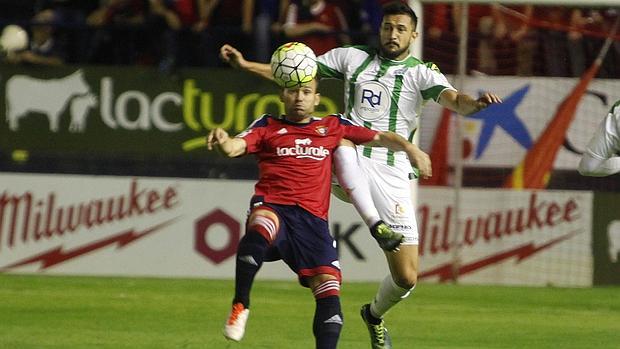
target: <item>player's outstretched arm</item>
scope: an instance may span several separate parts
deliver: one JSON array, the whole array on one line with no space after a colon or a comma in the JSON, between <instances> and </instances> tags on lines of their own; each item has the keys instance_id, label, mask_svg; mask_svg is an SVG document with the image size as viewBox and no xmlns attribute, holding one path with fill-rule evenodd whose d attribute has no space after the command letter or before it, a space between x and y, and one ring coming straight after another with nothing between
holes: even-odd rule
<instances>
[{"instance_id":1,"label":"player's outstretched arm","mask_svg":"<svg viewBox=\"0 0 620 349\"><path fill-rule=\"evenodd\" d=\"M459 93L453 90L446 90L442 92L438 101L441 105L459 114L466 116L477 112L487 107L492 104L501 103L502 101L498 95L488 92L483 94L480 98L476 99L468 95Z\"/></svg>"},{"instance_id":2,"label":"player's outstretched arm","mask_svg":"<svg viewBox=\"0 0 620 349\"><path fill-rule=\"evenodd\" d=\"M271 68L269 64L256 62L252 61L248 61L244 58L243 54L234 47L230 45L226 44L220 48L220 58L225 62L229 64L233 67L245 71L250 72L262 78L273 81L273 77L271 72Z\"/></svg>"},{"instance_id":3,"label":"player's outstretched arm","mask_svg":"<svg viewBox=\"0 0 620 349\"><path fill-rule=\"evenodd\" d=\"M421 177L425 179L432 177L432 170L430 157L417 146L418 145L413 144L403 137L393 132L389 131L387 132L378 132L374 140L365 145L385 147L393 151L405 151L412 165L419 169Z\"/></svg>"},{"instance_id":4,"label":"player's outstretched arm","mask_svg":"<svg viewBox=\"0 0 620 349\"><path fill-rule=\"evenodd\" d=\"M225 130L221 128L217 128L212 130L211 130L207 137L207 146L208 150L213 150L215 149L221 151L225 155L229 157L236 157L246 154L247 144L245 140L241 138L231 138Z\"/></svg>"},{"instance_id":5,"label":"player's outstretched arm","mask_svg":"<svg viewBox=\"0 0 620 349\"><path fill-rule=\"evenodd\" d=\"M598 177L602 177L612 175L620 172L620 157L617 156L606 159L599 159L585 153L580 161L578 168L579 173L584 176Z\"/></svg>"}]
</instances>

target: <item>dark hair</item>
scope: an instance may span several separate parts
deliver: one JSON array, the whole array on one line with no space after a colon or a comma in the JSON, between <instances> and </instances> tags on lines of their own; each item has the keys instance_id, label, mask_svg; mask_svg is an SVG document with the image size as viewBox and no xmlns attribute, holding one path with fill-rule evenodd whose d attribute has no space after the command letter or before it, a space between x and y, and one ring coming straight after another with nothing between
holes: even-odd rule
<instances>
[{"instance_id":1,"label":"dark hair","mask_svg":"<svg viewBox=\"0 0 620 349\"><path fill-rule=\"evenodd\" d=\"M401 14L408 15L411 19L413 23L413 28L415 31L418 22L418 18L413 10L407 4L402 1L391 1L383 6L383 16L390 15L397 15Z\"/></svg>"}]
</instances>

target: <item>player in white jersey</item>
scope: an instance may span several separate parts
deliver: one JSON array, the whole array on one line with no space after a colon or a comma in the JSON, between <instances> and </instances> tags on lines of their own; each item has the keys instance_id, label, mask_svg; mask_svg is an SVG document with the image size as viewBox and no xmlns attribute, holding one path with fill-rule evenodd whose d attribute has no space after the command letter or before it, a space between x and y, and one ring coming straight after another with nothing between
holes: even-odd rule
<instances>
[{"instance_id":1,"label":"player in white jersey","mask_svg":"<svg viewBox=\"0 0 620 349\"><path fill-rule=\"evenodd\" d=\"M419 112L424 101L432 100L462 115L469 115L501 101L497 95L487 92L477 99L457 92L433 64L425 64L410 55L409 48L419 33L415 31L417 17L411 8L399 1L386 4L380 31L380 49L376 50L362 46L356 47L336 48L318 57L320 76L344 79L345 93L345 116L370 128L396 132L410 139L416 129ZM410 183L412 168L408 166L403 155L383 150L360 148L356 153L355 148L339 147L334 156L334 163L339 182L366 223L371 227L375 221L383 220L395 231L405 235L405 240L398 251L385 251L391 275L385 276L372 302L361 307L361 315L368 328L373 349L391 348L391 341L384 324L383 317L389 309L409 295L417 283L418 261L418 234L411 194ZM253 73L268 79L272 79L269 65L245 60L240 52L227 44L221 48L221 57L233 66ZM430 168L420 169L420 175L425 178L431 175Z\"/></svg>"},{"instance_id":2,"label":"player in white jersey","mask_svg":"<svg viewBox=\"0 0 620 349\"><path fill-rule=\"evenodd\" d=\"M603 120L589 142L580 162L578 169L581 175L598 177L607 176L620 172L620 99L614 105L607 115Z\"/></svg>"}]
</instances>

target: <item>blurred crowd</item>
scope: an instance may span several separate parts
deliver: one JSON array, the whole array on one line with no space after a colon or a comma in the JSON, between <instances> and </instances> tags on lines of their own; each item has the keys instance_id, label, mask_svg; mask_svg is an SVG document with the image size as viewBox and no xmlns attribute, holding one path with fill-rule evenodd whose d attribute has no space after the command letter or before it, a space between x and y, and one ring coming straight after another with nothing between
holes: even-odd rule
<instances>
[{"instance_id":1,"label":"blurred crowd","mask_svg":"<svg viewBox=\"0 0 620 349\"><path fill-rule=\"evenodd\" d=\"M370 20L377 22L382 1L275 0L0 0L0 29L9 24L18 24L27 29L31 39L29 49L11 57L10 61L38 64L85 63L90 64L131 64L158 65L163 71L182 66L218 66L222 64L217 55L222 44L229 43L241 49L251 59L267 61L275 48L286 41L301 40L307 43L319 54L337 46L352 43L352 35L358 39L367 37Z\"/></svg>"},{"instance_id":2,"label":"blurred crowd","mask_svg":"<svg viewBox=\"0 0 620 349\"><path fill-rule=\"evenodd\" d=\"M518 6L471 4L468 9L469 42L468 47L468 72L492 75L549 76L567 77L572 76L581 76L592 64L601 50L607 34L611 33L612 28L619 15L617 8L594 7L590 8L574 7L522 5ZM434 4L425 6L425 28L424 59L436 62L446 74L456 72L457 51L462 9L461 5ZM616 34L615 39L606 55L598 75L603 78L620 78L620 35Z\"/></svg>"},{"instance_id":3,"label":"blurred crowd","mask_svg":"<svg viewBox=\"0 0 620 349\"><path fill-rule=\"evenodd\" d=\"M249 59L267 62L274 49L282 43L294 40L306 42L318 55L339 45L358 44L376 45L382 5L389 0L0 0L0 28L10 24L19 24L28 31L30 38L29 48L6 58L13 63L56 65L60 64L151 65L169 73L178 67L209 67L224 66L218 57L219 47L228 42L243 51ZM468 72L495 75L579 76L591 65L618 15L616 10L609 8L586 8L486 5L469 5ZM444 4L425 4L424 9L424 60L436 62L445 73L455 73L457 65L458 35L462 8L458 5ZM599 77L620 78L620 41L616 40L607 55Z\"/></svg>"}]
</instances>

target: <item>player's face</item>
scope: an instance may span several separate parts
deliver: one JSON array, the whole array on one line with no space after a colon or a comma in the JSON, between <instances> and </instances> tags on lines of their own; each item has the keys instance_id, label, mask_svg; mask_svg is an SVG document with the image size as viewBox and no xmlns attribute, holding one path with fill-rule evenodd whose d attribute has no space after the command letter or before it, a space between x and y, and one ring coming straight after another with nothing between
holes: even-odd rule
<instances>
[{"instance_id":1,"label":"player's face","mask_svg":"<svg viewBox=\"0 0 620 349\"><path fill-rule=\"evenodd\" d=\"M317 89L317 85L316 80L314 80L307 85L300 87L283 89L280 96L281 100L284 104L287 118L293 121L304 121L311 116L320 100L320 96L316 89Z\"/></svg>"},{"instance_id":2,"label":"player's face","mask_svg":"<svg viewBox=\"0 0 620 349\"><path fill-rule=\"evenodd\" d=\"M384 57L395 60L402 60L409 54L409 47L413 40L417 37L418 33L414 31L414 27L412 19L408 15L400 14L394 15L387 15L383 18L380 30L380 37L381 51Z\"/></svg>"}]
</instances>

